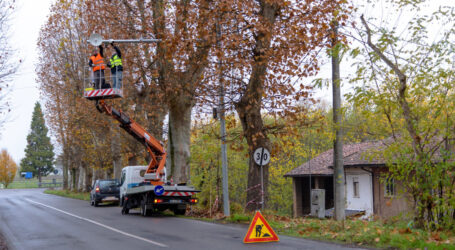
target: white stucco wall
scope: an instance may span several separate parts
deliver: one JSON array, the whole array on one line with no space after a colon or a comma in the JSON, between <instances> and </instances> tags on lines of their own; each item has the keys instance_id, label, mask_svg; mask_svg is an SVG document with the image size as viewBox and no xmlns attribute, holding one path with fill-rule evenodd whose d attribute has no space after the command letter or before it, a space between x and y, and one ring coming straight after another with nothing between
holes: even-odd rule
<instances>
[{"instance_id":1,"label":"white stucco wall","mask_svg":"<svg viewBox=\"0 0 455 250\"><path fill-rule=\"evenodd\" d=\"M361 170L351 169L346 168L346 201L347 209L361 210L365 210L365 216L368 217L373 215L373 195L371 174ZM355 178L359 183L359 193L358 197L354 197L354 182Z\"/></svg>"}]
</instances>

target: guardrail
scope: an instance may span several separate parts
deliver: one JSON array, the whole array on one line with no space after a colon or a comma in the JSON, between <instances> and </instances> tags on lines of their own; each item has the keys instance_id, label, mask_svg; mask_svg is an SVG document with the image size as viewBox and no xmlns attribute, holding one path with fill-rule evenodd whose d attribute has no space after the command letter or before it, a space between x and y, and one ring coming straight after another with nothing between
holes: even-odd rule
<instances>
[{"instance_id":1,"label":"guardrail","mask_svg":"<svg viewBox=\"0 0 455 250\"><path fill-rule=\"evenodd\" d=\"M61 187L63 186L63 182L56 182L55 180L52 182L38 182L38 186L39 188L44 187Z\"/></svg>"},{"instance_id":2,"label":"guardrail","mask_svg":"<svg viewBox=\"0 0 455 250\"><path fill-rule=\"evenodd\" d=\"M42 178L41 183L35 178L33 179L23 179L15 180L7 186L9 187L7 188L29 188L50 187L62 187L63 185L63 179L61 178L52 178L54 179L46 178Z\"/></svg>"}]
</instances>

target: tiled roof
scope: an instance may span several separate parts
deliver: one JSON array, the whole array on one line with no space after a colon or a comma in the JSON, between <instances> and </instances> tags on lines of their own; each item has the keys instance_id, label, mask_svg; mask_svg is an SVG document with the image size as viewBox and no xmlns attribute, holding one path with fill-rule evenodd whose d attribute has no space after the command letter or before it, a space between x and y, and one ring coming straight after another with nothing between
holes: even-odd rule
<instances>
[{"instance_id":1,"label":"tiled roof","mask_svg":"<svg viewBox=\"0 0 455 250\"><path fill-rule=\"evenodd\" d=\"M385 165L384 160L377 157L372 157L372 153L384 147L385 145L384 141L368 141L370 142L365 142L354 144L343 145L343 158L344 166L348 166L377 165ZM333 173L333 163L333 149L330 149L298 167L285 174L286 177L298 176L307 175L332 175Z\"/></svg>"}]
</instances>

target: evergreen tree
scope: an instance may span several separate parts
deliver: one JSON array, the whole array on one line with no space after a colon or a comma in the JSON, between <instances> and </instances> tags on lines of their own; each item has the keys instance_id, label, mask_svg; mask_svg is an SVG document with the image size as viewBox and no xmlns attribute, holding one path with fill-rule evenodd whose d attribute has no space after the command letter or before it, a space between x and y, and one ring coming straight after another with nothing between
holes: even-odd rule
<instances>
[{"instance_id":1,"label":"evergreen tree","mask_svg":"<svg viewBox=\"0 0 455 250\"><path fill-rule=\"evenodd\" d=\"M37 102L35 105L34 111L32 115L31 130L27 137L27 146L25 150L25 157L21 161L21 171L29 172L33 172L34 176L38 175L39 180L41 183L41 177L46 176L53 171L53 160L54 156L53 147L47 134L48 130L46 126L40 104Z\"/></svg>"}]
</instances>

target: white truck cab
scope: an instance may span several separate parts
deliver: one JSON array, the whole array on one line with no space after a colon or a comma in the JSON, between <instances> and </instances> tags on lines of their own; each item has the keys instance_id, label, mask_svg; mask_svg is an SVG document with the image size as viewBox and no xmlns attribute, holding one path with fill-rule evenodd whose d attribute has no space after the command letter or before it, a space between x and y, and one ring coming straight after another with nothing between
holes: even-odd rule
<instances>
[{"instance_id":1,"label":"white truck cab","mask_svg":"<svg viewBox=\"0 0 455 250\"><path fill-rule=\"evenodd\" d=\"M125 194L128 188L137 187L140 183L144 181L144 176L146 169L147 171L147 166L127 166L122 169L120 181L120 204L123 204Z\"/></svg>"}]
</instances>

